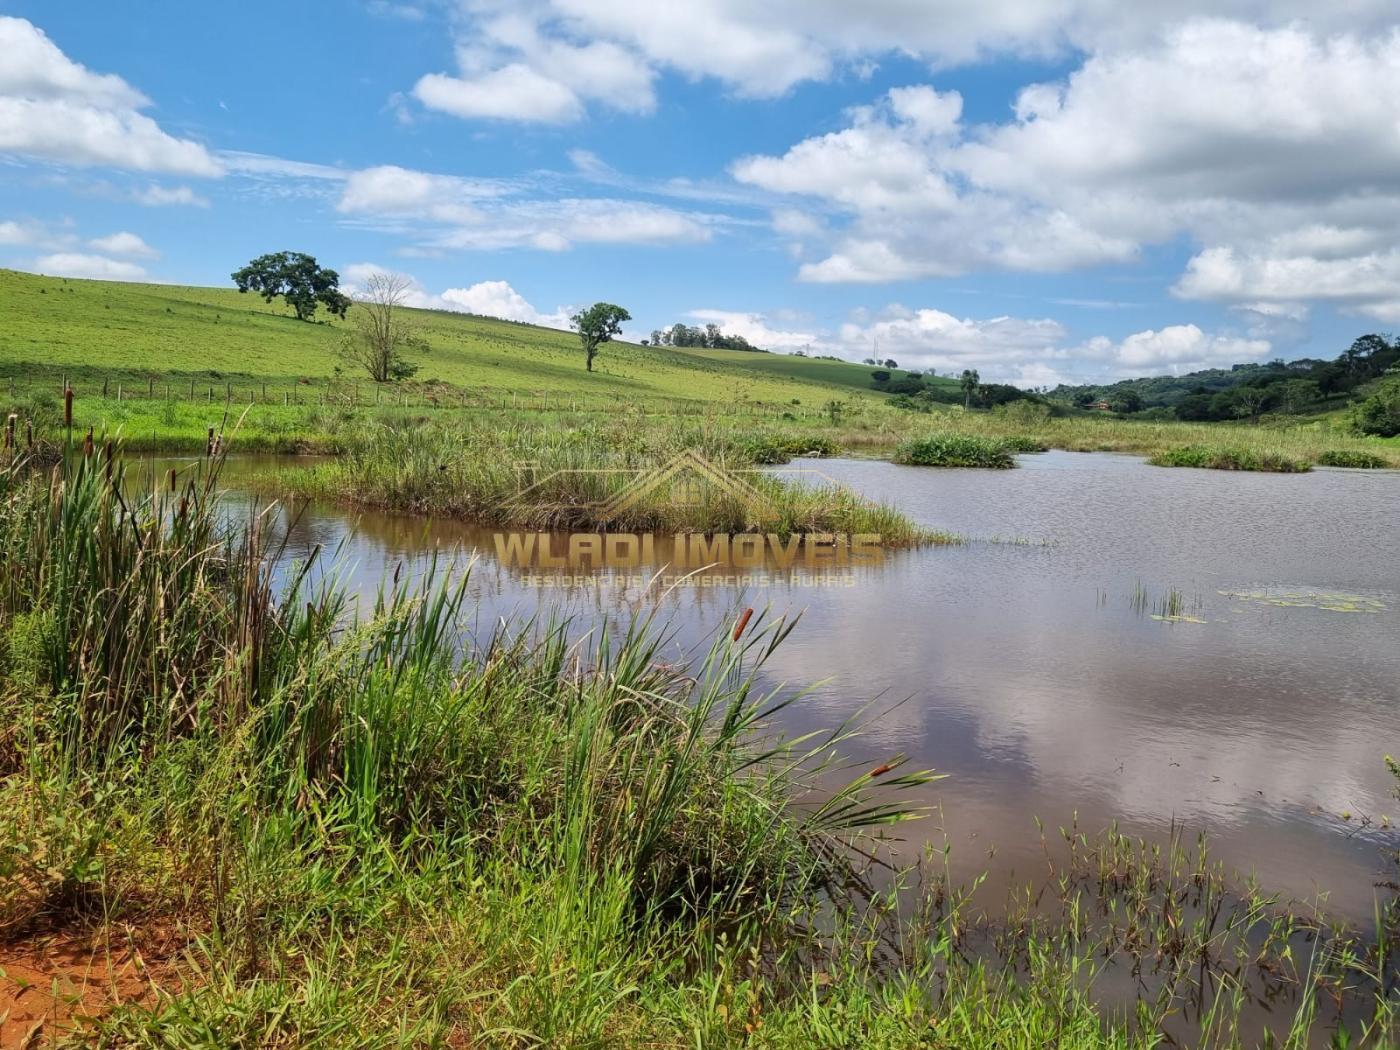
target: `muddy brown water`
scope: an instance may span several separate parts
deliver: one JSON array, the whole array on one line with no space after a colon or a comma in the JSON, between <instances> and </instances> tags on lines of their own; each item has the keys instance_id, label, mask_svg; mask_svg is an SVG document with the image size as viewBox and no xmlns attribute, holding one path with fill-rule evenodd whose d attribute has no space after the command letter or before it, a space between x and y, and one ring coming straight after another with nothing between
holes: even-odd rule
<instances>
[{"instance_id":1,"label":"muddy brown water","mask_svg":"<svg viewBox=\"0 0 1400 1050\"><path fill-rule=\"evenodd\" d=\"M722 567L674 587L646 583L666 566L669 539L637 569L556 570L502 565L492 533L455 522L349 510L321 504L277 510L290 535L285 558L302 559L316 546L337 552L344 582L366 594L397 567L422 574L433 559L478 557L470 581L479 631L510 615L552 611L588 626L652 611L671 628L677 658L701 648L747 604L803 618L767 667L769 680L819 685L805 702L784 712L786 730L833 726L875 698L877 712L856 748L873 762L899 751L948 776L926 792L937 813L905 834L947 847L955 878L987 871L996 886L1045 869L1035 820L1093 830L1117 821L1124 832L1156 838L1207 831L1216 859L1297 900L1322 899L1330 916L1363 925L1372 921L1379 882L1390 876L1382 850L1397 839L1382 823L1400 813L1382 757L1400 746L1400 472L1321 470L1294 476L1154 468L1130 456L1052 452L1020 458L1014 471L936 470L849 459L800 462L787 469L816 470L871 498L890 502L921 524L964 534L966 544L893 553L857 566ZM252 457L231 463L225 477L236 505L247 504L246 477L281 462Z\"/></svg>"}]
</instances>

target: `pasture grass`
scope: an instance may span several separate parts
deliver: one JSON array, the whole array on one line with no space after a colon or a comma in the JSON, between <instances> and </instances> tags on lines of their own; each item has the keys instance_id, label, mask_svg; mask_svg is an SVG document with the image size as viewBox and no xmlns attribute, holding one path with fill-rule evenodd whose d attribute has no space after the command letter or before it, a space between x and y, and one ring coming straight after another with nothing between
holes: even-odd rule
<instances>
[{"instance_id":1,"label":"pasture grass","mask_svg":"<svg viewBox=\"0 0 1400 1050\"><path fill-rule=\"evenodd\" d=\"M244 405L255 396L278 403L292 394L308 401L333 382L341 393L357 391L361 404L374 400L373 384L346 366L340 349L350 323L322 316L314 323L300 322L278 301L271 304L231 288L206 288L80 280L0 270L0 392L13 377L21 387L39 386L57 394L65 376L84 398L115 394L119 383L127 396L144 397L152 392L190 399L223 401L229 388ZM446 311L406 310L428 347L412 359L420 370L408 389L417 403L452 391L471 391L487 400L579 403L605 409L619 400L782 406L784 410L818 409L831 399L879 401L881 395L830 379L830 363L810 362L806 368L751 368L752 360L770 355L748 354L741 360L714 360L677 350L619 341L604 346L591 373L585 370L578 337L572 332ZM837 366L854 372L869 373L856 366Z\"/></svg>"},{"instance_id":2,"label":"pasture grass","mask_svg":"<svg viewBox=\"0 0 1400 1050\"><path fill-rule=\"evenodd\" d=\"M864 392L871 390L872 372L878 370L888 371L893 379L907 378L910 370L892 369L824 358L775 353L761 354L725 349L691 348L676 348L678 352L704 360L759 371L776 376L817 381ZM925 383L949 390L958 390L957 379L925 375Z\"/></svg>"}]
</instances>

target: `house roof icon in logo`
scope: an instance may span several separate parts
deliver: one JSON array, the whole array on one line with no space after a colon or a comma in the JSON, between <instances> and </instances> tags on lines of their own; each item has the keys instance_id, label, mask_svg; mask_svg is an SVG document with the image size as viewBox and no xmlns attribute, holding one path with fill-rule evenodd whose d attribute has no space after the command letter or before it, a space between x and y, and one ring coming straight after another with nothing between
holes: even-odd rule
<instances>
[{"instance_id":1,"label":"house roof icon in logo","mask_svg":"<svg viewBox=\"0 0 1400 1050\"><path fill-rule=\"evenodd\" d=\"M727 493L747 508L751 522L774 517L774 508L769 497L734 473L717 466L693 450L686 450L659 467L642 473L634 480L599 506L599 513L604 519L619 517L662 487L670 489L681 486L693 489L702 486L712 491Z\"/></svg>"}]
</instances>

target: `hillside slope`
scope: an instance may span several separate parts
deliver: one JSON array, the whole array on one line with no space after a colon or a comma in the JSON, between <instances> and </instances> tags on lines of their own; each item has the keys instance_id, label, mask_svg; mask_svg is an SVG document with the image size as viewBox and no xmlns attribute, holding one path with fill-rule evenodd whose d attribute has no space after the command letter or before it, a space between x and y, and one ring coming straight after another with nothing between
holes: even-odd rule
<instances>
[{"instance_id":1,"label":"hillside slope","mask_svg":"<svg viewBox=\"0 0 1400 1050\"><path fill-rule=\"evenodd\" d=\"M66 375L78 386L125 383L132 389L154 383L253 383L276 389L335 376L339 367L353 379L339 352L349 327L342 321L299 322L280 304L225 289L64 279L0 270L0 380L12 377L22 385L58 383ZM413 359L420 367L417 382L436 381L467 389L551 394L587 401L661 398L705 401L819 405L832 398L881 396L859 388L835 369L811 369L815 362L763 354L739 355L743 362L621 342L604 346L592 374L585 371L577 339L572 333L450 312L412 310L430 349ZM806 366L790 370L766 366L769 359ZM866 374L859 366L838 366Z\"/></svg>"},{"instance_id":2,"label":"hillside slope","mask_svg":"<svg viewBox=\"0 0 1400 1050\"><path fill-rule=\"evenodd\" d=\"M769 375L826 383L864 391L871 389L871 374L875 366L835 360L774 353L757 353L738 350L694 348L681 348L674 352L712 362L759 371ZM958 385L956 380L925 375L925 381L930 386L944 386L955 390ZM893 378L898 379L910 375L909 371L901 369L887 369Z\"/></svg>"}]
</instances>

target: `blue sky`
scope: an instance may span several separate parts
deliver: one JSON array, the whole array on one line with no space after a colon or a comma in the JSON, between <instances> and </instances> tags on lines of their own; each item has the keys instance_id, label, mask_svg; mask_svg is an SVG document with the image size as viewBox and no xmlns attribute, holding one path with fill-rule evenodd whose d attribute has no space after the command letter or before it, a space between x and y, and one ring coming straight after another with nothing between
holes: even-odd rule
<instances>
[{"instance_id":1,"label":"blue sky","mask_svg":"<svg viewBox=\"0 0 1400 1050\"><path fill-rule=\"evenodd\" d=\"M1189 0L1160 7L1091 0L869 0L857 10L835 0L698 0L679 6L627 0L340 0L312 5L266 4L124 4L0 2L0 266L74 275L221 285L249 257L280 248L311 252L353 284L377 267L412 275L417 302L560 325L570 307L605 298L633 311L632 337L671 323L714 321L768 348L896 358L903 364L1037 385L1308 355L1333 356L1358 334L1400 322L1400 52L1393 2L1362 0L1320 15L1300 0Z\"/></svg>"}]
</instances>

